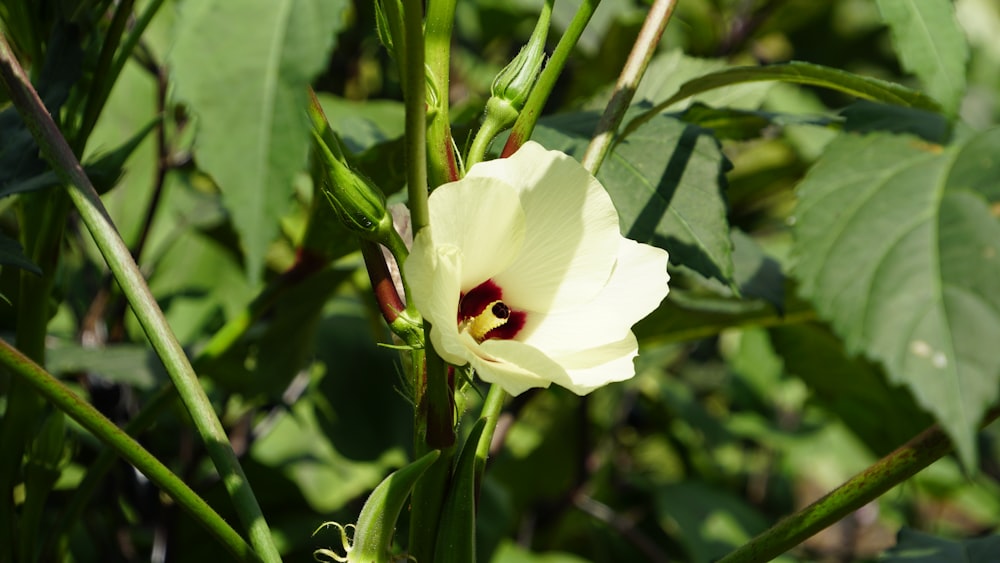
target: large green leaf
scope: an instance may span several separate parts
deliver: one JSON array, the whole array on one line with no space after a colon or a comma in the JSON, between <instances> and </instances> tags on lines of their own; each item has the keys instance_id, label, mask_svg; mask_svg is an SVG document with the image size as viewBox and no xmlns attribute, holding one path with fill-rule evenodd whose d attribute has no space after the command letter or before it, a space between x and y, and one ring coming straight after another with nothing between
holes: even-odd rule
<instances>
[{"instance_id":1,"label":"large green leaf","mask_svg":"<svg viewBox=\"0 0 1000 563\"><path fill-rule=\"evenodd\" d=\"M866 136L844 135L832 143L799 187L794 250L802 292L843 338L850 352L861 352L884 363L891 381L907 385L921 406L934 414L952 438L963 461L971 468L975 461L974 435L984 412L996 400L1000 375L1000 358L992 352L1000 338L1000 259L1000 227L982 196L970 186L1000 183L997 167L989 160L976 164L963 156L963 146L944 148L907 136L875 134ZM979 146L975 136L967 146Z\"/></svg>"},{"instance_id":2,"label":"large green leaf","mask_svg":"<svg viewBox=\"0 0 1000 563\"><path fill-rule=\"evenodd\" d=\"M286 209L293 194L293 177L305 167L308 152L307 87L312 79L322 71L342 21L345 0L249 0L242 2L210 0L187 3L178 24L176 42L171 59L178 96L189 104L199 123L195 155L200 167L212 175L223 192L235 226L242 239L249 274L258 276L267 246L278 231L278 218Z\"/></svg>"},{"instance_id":3,"label":"large green leaf","mask_svg":"<svg viewBox=\"0 0 1000 563\"><path fill-rule=\"evenodd\" d=\"M955 9L952 0L877 0L878 9L884 21L890 28L894 44L903 67L917 75L930 95L939 101L947 112L953 114L957 111L966 87L965 67L969 56L969 47L955 15Z\"/></svg>"},{"instance_id":4,"label":"large green leaf","mask_svg":"<svg viewBox=\"0 0 1000 563\"><path fill-rule=\"evenodd\" d=\"M726 214L726 205L722 190L724 168L728 165L716 140L704 129L685 124L668 116L660 115L651 119L613 149L598 172L598 177L609 192L619 213L622 232L630 238L665 248L670 252L672 262L685 265L706 276L729 282L733 275L732 244ZM541 121L533 137L550 149L558 149L581 158L596 125L596 113L561 115Z\"/></svg>"},{"instance_id":5,"label":"large green leaf","mask_svg":"<svg viewBox=\"0 0 1000 563\"><path fill-rule=\"evenodd\" d=\"M951 563L959 561L967 563L991 563L997 561L1000 550L1000 536L995 535L958 541L937 537L904 527L899 533L897 545L886 552L880 560L886 563Z\"/></svg>"}]
</instances>

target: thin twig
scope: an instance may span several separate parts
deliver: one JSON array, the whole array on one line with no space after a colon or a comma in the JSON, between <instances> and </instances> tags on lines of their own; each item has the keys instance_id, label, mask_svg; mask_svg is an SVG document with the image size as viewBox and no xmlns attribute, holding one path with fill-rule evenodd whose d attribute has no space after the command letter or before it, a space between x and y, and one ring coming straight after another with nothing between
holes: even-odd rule
<instances>
[{"instance_id":1,"label":"thin twig","mask_svg":"<svg viewBox=\"0 0 1000 563\"><path fill-rule=\"evenodd\" d=\"M645 72L675 7L677 0L656 0L650 10L626 62L607 107L598 125L593 138L582 160L583 166L593 174L596 173L611 146L613 138Z\"/></svg>"}]
</instances>

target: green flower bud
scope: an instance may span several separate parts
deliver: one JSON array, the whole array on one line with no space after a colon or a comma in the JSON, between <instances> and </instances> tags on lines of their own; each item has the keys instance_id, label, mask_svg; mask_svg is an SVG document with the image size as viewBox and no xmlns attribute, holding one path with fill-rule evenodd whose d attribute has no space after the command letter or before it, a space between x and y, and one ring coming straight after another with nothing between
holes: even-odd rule
<instances>
[{"instance_id":1,"label":"green flower bud","mask_svg":"<svg viewBox=\"0 0 1000 563\"><path fill-rule=\"evenodd\" d=\"M524 105L545 62L545 45L549 23L548 18L540 18L527 44L521 48L518 54L495 78L491 87L491 97L487 104L487 119L495 119L502 123L501 128L511 125Z\"/></svg>"},{"instance_id":2,"label":"green flower bud","mask_svg":"<svg viewBox=\"0 0 1000 563\"><path fill-rule=\"evenodd\" d=\"M334 156L321 138L316 138L316 150L319 160L318 165L322 167L320 175L323 181L322 190L328 201L343 224L348 228L364 238L378 242L385 242L392 233L392 219L386 208L386 197L371 181L350 169L346 164Z\"/></svg>"}]
</instances>

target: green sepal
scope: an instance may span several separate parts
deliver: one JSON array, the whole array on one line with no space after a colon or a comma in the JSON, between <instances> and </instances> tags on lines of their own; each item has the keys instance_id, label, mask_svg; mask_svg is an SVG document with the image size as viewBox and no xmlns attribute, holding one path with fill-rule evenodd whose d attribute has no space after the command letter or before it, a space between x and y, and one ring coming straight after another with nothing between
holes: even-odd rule
<instances>
[{"instance_id":1,"label":"green sepal","mask_svg":"<svg viewBox=\"0 0 1000 563\"><path fill-rule=\"evenodd\" d=\"M475 526L476 506L476 449L487 422L485 418L478 420L466 440L456 466L449 490L443 506L443 511L439 525L435 551L435 561L442 563L470 563L476 560Z\"/></svg>"},{"instance_id":2,"label":"green sepal","mask_svg":"<svg viewBox=\"0 0 1000 563\"><path fill-rule=\"evenodd\" d=\"M440 450L432 450L417 460L389 475L374 489L362 509L355 527L354 541L348 553L347 561L353 563L389 563L393 559L390 550L398 516L416 482L440 455Z\"/></svg>"}]
</instances>

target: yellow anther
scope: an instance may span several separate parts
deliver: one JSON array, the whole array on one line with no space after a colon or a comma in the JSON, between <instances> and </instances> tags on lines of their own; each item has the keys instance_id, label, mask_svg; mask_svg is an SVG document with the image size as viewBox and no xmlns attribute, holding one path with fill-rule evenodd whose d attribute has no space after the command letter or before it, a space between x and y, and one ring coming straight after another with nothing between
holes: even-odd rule
<instances>
[{"instance_id":1,"label":"yellow anther","mask_svg":"<svg viewBox=\"0 0 1000 563\"><path fill-rule=\"evenodd\" d=\"M487 305L481 313L475 317L465 319L461 324L459 328L467 332L478 342L482 342L487 334L492 330L505 324L510 315L510 309L501 301L497 300Z\"/></svg>"}]
</instances>

